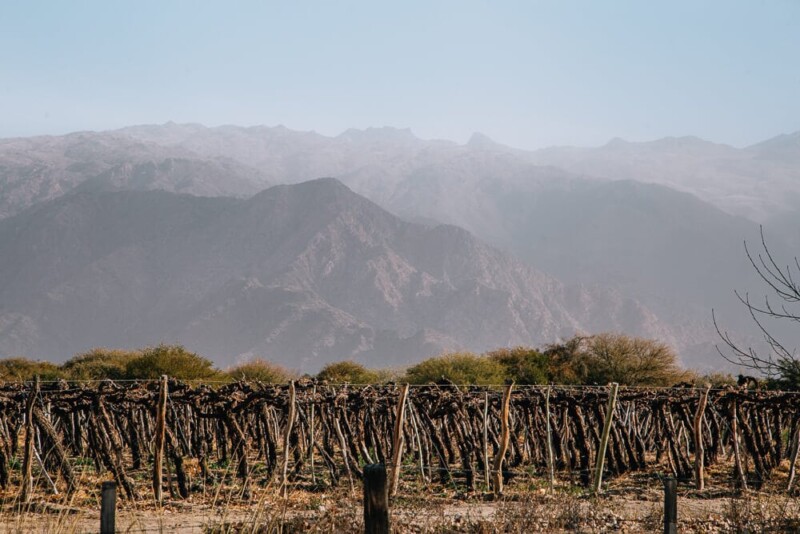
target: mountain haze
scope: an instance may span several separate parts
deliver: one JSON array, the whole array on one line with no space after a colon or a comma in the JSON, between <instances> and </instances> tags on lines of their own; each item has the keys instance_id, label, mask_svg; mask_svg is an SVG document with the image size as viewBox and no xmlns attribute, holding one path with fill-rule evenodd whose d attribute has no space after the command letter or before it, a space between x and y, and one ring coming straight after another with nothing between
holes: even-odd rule
<instances>
[{"instance_id":1,"label":"mountain haze","mask_svg":"<svg viewBox=\"0 0 800 534\"><path fill-rule=\"evenodd\" d=\"M636 319L641 335L669 335L669 328L634 302L608 291L567 286L482 243L462 229L444 225L430 227L404 222L334 180L326 179L294 185L273 187L247 200L196 197L162 192L75 192L0 222L0 303L0 353L62 359L93 346L135 346L163 341L183 343L224 365L255 354L304 370L314 370L330 360L354 357L371 364L407 363L445 349L466 348L480 350L503 345L544 343L588 328L619 329Z\"/></svg>"},{"instance_id":2,"label":"mountain haze","mask_svg":"<svg viewBox=\"0 0 800 534\"><path fill-rule=\"evenodd\" d=\"M129 127L111 132L70 134L66 136L0 140L0 218L23 211L33 224L44 202L72 192L78 198L107 198L100 193L161 190L204 196L249 197L269 184L296 184L323 176L334 176L354 191L403 219L423 224L431 236L453 224L523 261L539 277L525 289L503 287L507 294L525 293L555 283L561 296L538 306L552 309L532 331L519 310L498 316L493 336L481 336L475 323L457 330L443 325L441 316L409 305L413 300L396 286L403 272L426 273L443 288L449 283L442 270L424 266L428 258L394 242L378 267L373 258L338 244L349 274L387 272L359 289L386 283L386 292L349 291L346 279L321 289L292 268L293 276L279 277L275 268L284 253L293 261L317 255L299 246L246 264L206 258L208 284L191 290L203 298L171 311L177 316L192 315L185 325L171 324L169 335L182 340L200 339L217 354L225 353L226 329L240 325L249 340L231 349L229 354L272 353L277 346L285 353L360 355L390 362L395 354L425 353L443 347L483 348L493 344L546 341L581 329L590 333L611 328L631 333L649 333L675 346L684 358L710 368L720 364L710 309L715 308L735 334L750 344L759 337L733 296L733 290L764 292L745 257L742 242L758 240L758 221L764 220L775 250L789 250L796 238L799 146L799 134L783 135L742 150L686 136L636 144L617 139L600 148L557 148L528 152L507 147L477 133L465 144L416 138L408 129L374 128L347 131L335 137L277 127L216 127L172 123ZM269 295L267 302L284 302L282 310L315 309L319 340L330 339L330 332L351 332L348 345L340 334L335 344L325 349L298 340L281 327L274 336L246 310L249 305L261 315L266 304L253 295ZM237 231L200 245L209 228L192 231L191 213L206 211L185 200L193 208L184 214L187 229L161 235L189 257L199 257L201 249L222 253L262 225L257 218L241 223ZM42 319L4 304L5 315L0 320L0 341L23 352L33 346L25 341L42 337ZM206 199L208 210L221 210L220 221L234 225L233 211L250 209L266 192L246 200ZM437 310L468 305L452 296L469 294L459 284ZM147 334L147 340L168 340L160 330L137 330L123 321L117 327ZM195 263L179 264L173 256L174 275ZM307 310L300 320L285 324L309 324ZM292 232L311 222L296 220ZM470 254L460 252L464 262L476 261ZM360 234L370 235L371 218ZM95 291L87 281L87 296Z\"/></svg>"}]
</instances>

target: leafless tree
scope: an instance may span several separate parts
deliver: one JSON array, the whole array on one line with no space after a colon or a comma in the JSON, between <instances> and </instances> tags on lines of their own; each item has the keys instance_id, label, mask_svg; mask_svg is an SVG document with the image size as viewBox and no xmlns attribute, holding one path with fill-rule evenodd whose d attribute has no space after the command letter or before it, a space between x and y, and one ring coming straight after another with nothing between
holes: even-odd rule
<instances>
[{"instance_id":1,"label":"leafless tree","mask_svg":"<svg viewBox=\"0 0 800 534\"><path fill-rule=\"evenodd\" d=\"M789 348L774 335L766 326L768 321L774 320L800 322L800 285L794 281L797 277L800 281L800 262L797 257L792 258L794 262L781 267L767 245L762 226L760 233L761 241L761 250L754 255L744 242L746 255L759 277L768 287L768 293L763 298L763 303L751 301L749 293L734 292L738 299L743 303L763 337L768 347L767 353L760 353L751 347L743 348L732 340L728 332L720 328L713 310L712 315L715 327L727 350L717 347L718 352L729 362L757 371L776 383L779 387L792 388L800 387L800 359L795 348Z\"/></svg>"}]
</instances>

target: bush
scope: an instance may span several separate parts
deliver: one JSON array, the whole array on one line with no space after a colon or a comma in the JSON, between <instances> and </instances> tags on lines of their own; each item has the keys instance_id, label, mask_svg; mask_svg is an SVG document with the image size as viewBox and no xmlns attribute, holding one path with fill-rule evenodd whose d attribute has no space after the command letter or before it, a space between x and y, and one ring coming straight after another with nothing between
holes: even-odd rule
<instances>
[{"instance_id":1,"label":"bush","mask_svg":"<svg viewBox=\"0 0 800 534\"><path fill-rule=\"evenodd\" d=\"M72 380L84 380L121 379L125 378L127 365L133 360L141 356L141 351L128 351L116 349L95 348L87 352L76 355L67 361L61 366L65 378Z\"/></svg>"},{"instance_id":2,"label":"bush","mask_svg":"<svg viewBox=\"0 0 800 534\"><path fill-rule=\"evenodd\" d=\"M352 361L344 361L327 364L317 375L316 378L331 383L370 384L374 384L382 381L383 376L380 372L367 368L363 365Z\"/></svg>"},{"instance_id":3,"label":"bush","mask_svg":"<svg viewBox=\"0 0 800 534\"><path fill-rule=\"evenodd\" d=\"M496 359L465 352L463 353L452 353L427 359L416 365L409 368L406 374L405 381L412 384L419 384L434 383L442 379L446 379L458 384L474 384L479 385L502 384L506 378L506 371L503 365Z\"/></svg>"},{"instance_id":4,"label":"bush","mask_svg":"<svg viewBox=\"0 0 800 534\"><path fill-rule=\"evenodd\" d=\"M486 353L485 356L500 363L504 369L504 377L514 380L518 384L546 384L549 379L549 358L536 349L524 347L517 347L509 349L500 349Z\"/></svg>"},{"instance_id":5,"label":"bush","mask_svg":"<svg viewBox=\"0 0 800 534\"><path fill-rule=\"evenodd\" d=\"M547 345L542 352L548 364L548 381L557 384L587 384L589 369L589 362L587 356L587 346L589 338L585 336L577 335L564 342Z\"/></svg>"},{"instance_id":6,"label":"bush","mask_svg":"<svg viewBox=\"0 0 800 534\"><path fill-rule=\"evenodd\" d=\"M57 380L63 376L59 367L53 363L41 361L36 361L19 357L0 360L0 381L26 381L33 380L37 375L42 380Z\"/></svg>"},{"instance_id":7,"label":"bush","mask_svg":"<svg viewBox=\"0 0 800 534\"><path fill-rule=\"evenodd\" d=\"M288 383L289 381L297 378L296 374L277 364L261 359L255 359L230 368L226 371L229 376L236 380L252 380L270 384L279 383Z\"/></svg>"},{"instance_id":8,"label":"bush","mask_svg":"<svg viewBox=\"0 0 800 534\"><path fill-rule=\"evenodd\" d=\"M587 369L586 383L603 385L612 381L631 386L670 386L679 382L692 380L694 375L678 367L676 354L670 347L663 343L653 340L622 335L605 333L588 338L584 356Z\"/></svg>"},{"instance_id":9,"label":"bush","mask_svg":"<svg viewBox=\"0 0 800 534\"><path fill-rule=\"evenodd\" d=\"M131 379L156 379L164 375L174 378L185 380L223 378L220 372L214 368L211 361L192 352L179 345L161 345L144 349L141 355L127 362L125 369L125 377Z\"/></svg>"}]
</instances>

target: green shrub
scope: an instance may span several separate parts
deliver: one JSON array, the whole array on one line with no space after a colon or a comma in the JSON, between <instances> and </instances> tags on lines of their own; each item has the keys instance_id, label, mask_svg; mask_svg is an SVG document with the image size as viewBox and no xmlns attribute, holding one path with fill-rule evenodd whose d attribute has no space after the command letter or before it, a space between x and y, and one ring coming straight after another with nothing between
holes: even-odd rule
<instances>
[{"instance_id":1,"label":"green shrub","mask_svg":"<svg viewBox=\"0 0 800 534\"><path fill-rule=\"evenodd\" d=\"M518 384L546 384L549 379L549 358L536 349L525 347L516 347L511 349L505 348L492 351L485 354L485 356L500 363L504 367L504 376Z\"/></svg>"},{"instance_id":2,"label":"green shrub","mask_svg":"<svg viewBox=\"0 0 800 534\"><path fill-rule=\"evenodd\" d=\"M75 355L61 366L65 378L72 380L83 380L122 379L126 377L126 368L131 361L141 356L141 351L128 351L116 349L94 348L87 352Z\"/></svg>"},{"instance_id":3,"label":"green shrub","mask_svg":"<svg viewBox=\"0 0 800 534\"><path fill-rule=\"evenodd\" d=\"M320 380L324 380L330 383L370 384L382 382L382 374L363 365L352 361L342 361L328 364L323 367L321 371L317 374L316 378Z\"/></svg>"},{"instance_id":4,"label":"green shrub","mask_svg":"<svg viewBox=\"0 0 800 534\"><path fill-rule=\"evenodd\" d=\"M297 374L288 370L280 365L261 359L255 359L229 368L226 372L229 376L235 380L252 380L270 384L279 383L288 383L289 381L297 378Z\"/></svg>"},{"instance_id":5,"label":"green shrub","mask_svg":"<svg viewBox=\"0 0 800 534\"><path fill-rule=\"evenodd\" d=\"M442 379L446 379L458 384L474 384L478 385L501 384L507 379L505 367L496 359L463 352L446 354L425 360L407 370L405 381L412 384L421 384L434 383Z\"/></svg>"},{"instance_id":6,"label":"green shrub","mask_svg":"<svg viewBox=\"0 0 800 534\"><path fill-rule=\"evenodd\" d=\"M142 350L141 355L127 362L125 368L125 377L131 379L156 379L164 375L183 380L214 379L225 378L219 371L214 368L211 361L190 351L179 345L161 345Z\"/></svg>"},{"instance_id":7,"label":"green shrub","mask_svg":"<svg viewBox=\"0 0 800 534\"><path fill-rule=\"evenodd\" d=\"M19 357L0 360L0 381L26 381L31 380L38 376L44 381L56 380L62 377L61 369L56 365L52 363L44 361L35 361Z\"/></svg>"},{"instance_id":8,"label":"green shrub","mask_svg":"<svg viewBox=\"0 0 800 534\"><path fill-rule=\"evenodd\" d=\"M667 345L658 341L619 334L604 333L588 338L584 356L587 367L586 383L603 385L610 382L617 382L624 385L635 386L663 386L667 387L679 382L693 380L693 374L678 366L676 353Z\"/></svg>"}]
</instances>

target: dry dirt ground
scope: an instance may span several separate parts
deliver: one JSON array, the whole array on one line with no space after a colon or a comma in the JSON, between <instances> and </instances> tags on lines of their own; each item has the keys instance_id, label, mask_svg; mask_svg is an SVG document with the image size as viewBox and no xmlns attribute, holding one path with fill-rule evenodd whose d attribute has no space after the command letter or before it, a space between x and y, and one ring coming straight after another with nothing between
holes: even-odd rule
<instances>
[{"instance_id":1,"label":"dry dirt ground","mask_svg":"<svg viewBox=\"0 0 800 534\"><path fill-rule=\"evenodd\" d=\"M415 499L397 499L393 504L391 520L394 532L656 532L662 528L662 496L657 493L636 497L610 493L598 498L558 489L551 493L546 491L508 497L498 502L483 502L479 499L448 499L442 496L422 501ZM128 508L123 504L117 512L118 532L233 533L300 532L363 532L360 499L348 495L328 496L290 495L288 500L263 501L249 505L230 503L223 507L188 503L168 503L160 509L153 507ZM705 498L689 495L679 497L679 532L800 532L800 514L797 499L753 493L741 498L725 497ZM99 514L97 510L35 505L25 514L7 509L0 520L0 533L99 533Z\"/></svg>"},{"instance_id":2,"label":"dry dirt ground","mask_svg":"<svg viewBox=\"0 0 800 534\"><path fill-rule=\"evenodd\" d=\"M552 490L543 479L516 480L507 487L506 495L498 500L482 492L464 493L456 488L422 484L417 480L404 480L391 508L392 532L434 533L455 532L473 533L580 532L658 532L662 529L663 491L658 475L641 473L610 480L598 498L562 479ZM273 488L268 488L246 502L233 492L227 495L222 490L203 499L196 495L187 500L169 500L162 508L146 503L118 502L117 532L224 533L363 532L360 486L357 482L352 490L347 485L333 491L292 491L285 499ZM679 485L679 532L800 532L800 499L787 495L785 473L778 470L761 490L738 494L731 490L729 468L722 466L710 471L708 488L701 492L694 490L691 481ZM39 491L31 505L22 509L13 503L14 496L6 495L0 513L0 533L99 533L99 504L97 495L79 492L68 499Z\"/></svg>"}]
</instances>

